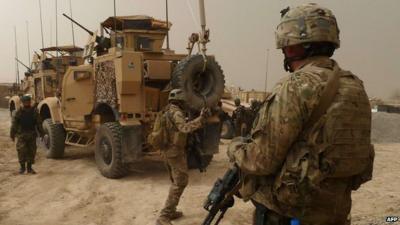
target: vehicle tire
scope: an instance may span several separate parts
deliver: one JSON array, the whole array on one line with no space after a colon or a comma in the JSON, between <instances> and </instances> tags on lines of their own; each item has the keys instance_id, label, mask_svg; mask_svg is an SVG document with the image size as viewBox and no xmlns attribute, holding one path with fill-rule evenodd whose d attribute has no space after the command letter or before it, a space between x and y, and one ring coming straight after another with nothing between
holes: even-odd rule
<instances>
[{"instance_id":1,"label":"vehicle tire","mask_svg":"<svg viewBox=\"0 0 400 225\"><path fill-rule=\"evenodd\" d=\"M207 57L207 64L204 72L203 73L204 61L202 55L193 55L181 60L174 70L171 81L172 88L179 88L183 90L187 101L192 109L199 110L207 104L208 107L212 107L217 105L223 95L225 82L223 72L220 66L213 57Z\"/></svg>"},{"instance_id":2,"label":"vehicle tire","mask_svg":"<svg viewBox=\"0 0 400 225\"><path fill-rule=\"evenodd\" d=\"M195 154L191 152L189 152L187 156L187 161L189 170L190 169L198 169L200 168L200 164L196 158ZM202 158L202 160L204 168L205 170L209 165L212 160L213 156L213 155L203 155Z\"/></svg>"},{"instance_id":3,"label":"vehicle tire","mask_svg":"<svg viewBox=\"0 0 400 225\"><path fill-rule=\"evenodd\" d=\"M15 109L10 111L10 115L11 119L13 119L16 113L16 110Z\"/></svg>"},{"instance_id":4,"label":"vehicle tire","mask_svg":"<svg viewBox=\"0 0 400 225\"><path fill-rule=\"evenodd\" d=\"M9 108L11 120L15 115L16 111L15 104L14 102L11 102Z\"/></svg>"},{"instance_id":5,"label":"vehicle tire","mask_svg":"<svg viewBox=\"0 0 400 225\"><path fill-rule=\"evenodd\" d=\"M226 139L232 139L234 135L235 132L233 122L230 120L226 120L222 122L221 134L221 138Z\"/></svg>"},{"instance_id":6,"label":"vehicle tire","mask_svg":"<svg viewBox=\"0 0 400 225\"><path fill-rule=\"evenodd\" d=\"M45 119L42 124L44 135L43 140L46 151L46 156L47 158L58 159L63 157L65 148L65 132L64 128L62 124L54 124L51 118L48 119Z\"/></svg>"},{"instance_id":7,"label":"vehicle tire","mask_svg":"<svg viewBox=\"0 0 400 225\"><path fill-rule=\"evenodd\" d=\"M103 176L114 179L123 177L128 173L128 169L127 165L123 163L122 156L122 141L123 131L121 125L117 122L109 122L101 125L96 134L95 149L95 158L97 166Z\"/></svg>"}]
</instances>

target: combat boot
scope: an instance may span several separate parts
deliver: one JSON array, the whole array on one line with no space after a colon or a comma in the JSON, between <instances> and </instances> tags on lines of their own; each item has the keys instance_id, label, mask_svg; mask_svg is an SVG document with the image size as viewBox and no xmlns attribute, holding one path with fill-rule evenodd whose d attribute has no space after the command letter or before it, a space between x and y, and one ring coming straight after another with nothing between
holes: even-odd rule
<instances>
[{"instance_id":1,"label":"combat boot","mask_svg":"<svg viewBox=\"0 0 400 225\"><path fill-rule=\"evenodd\" d=\"M34 169L33 171L32 164L33 163L27 163L27 173L34 174L36 174L36 172Z\"/></svg>"},{"instance_id":2,"label":"combat boot","mask_svg":"<svg viewBox=\"0 0 400 225\"><path fill-rule=\"evenodd\" d=\"M172 225L170 218L165 216L161 216L157 219L156 224L157 225Z\"/></svg>"},{"instance_id":3,"label":"combat boot","mask_svg":"<svg viewBox=\"0 0 400 225\"><path fill-rule=\"evenodd\" d=\"M180 211L176 211L174 212L169 214L168 217L170 220L175 220L181 218L183 215L184 214Z\"/></svg>"},{"instance_id":4,"label":"combat boot","mask_svg":"<svg viewBox=\"0 0 400 225\"><path fill-rule=\"evenodd\" d=\"M26 170L25 163L20 163L20 167L19 174L24 174Z\"/></svg>"}]
</instances>

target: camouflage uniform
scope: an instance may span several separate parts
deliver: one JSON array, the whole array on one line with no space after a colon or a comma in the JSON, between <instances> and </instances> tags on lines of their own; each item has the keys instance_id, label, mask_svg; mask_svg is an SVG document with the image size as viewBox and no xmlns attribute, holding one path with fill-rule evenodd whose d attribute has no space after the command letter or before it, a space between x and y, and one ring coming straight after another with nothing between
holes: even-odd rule
<instances>
[{"instance_id":1,"label":"camouflage uniform","mask_svg":"<svg viewBox=\"0 0 400 225\"><path fill-rule=\"evenodd\" d=\"M165 205L161 212L160 217L164 217L171 218L172 214L176 213L176 208L179 202L181 196L185 188L188 184L188 169L186 151L187 135L192 132L202 127L204 121L203 117L199 117L189 122L186 122L185 113L181 108L173 104L170 104L166 112L167 120L166 124L168 132L169 146L161 150L167 166L172 184L171 184L168 197L165 203Z\"/></svg>"},{"instance_id":2,"label":"camouflage uniform","mask_svg":"<svg viewBox=\"0 0 400 225\"><path fill-rule=\"evenodd\" d=\"M13 118L10 132L10 136L12 139L17 138L16 148L18 153L18 158L21 165L26 163L30 165L34 164L35 160L36 150L37 146L36 145L37 132L43 135L43 131L41 125L41 121L39 115L34 107L26 108L22 107L22 108L18 110Z\"/></svg>"},{"instance_id":3,"label":"camouflage uniform","mask_svg":"<svg viewBox=\"0 0 400 225\"><path fill-rule=\"evenodd\" d=\"M329 58L340 45L339 30L335 17L330 10L313 3L309 3L293 8L287 8L281 11L281 21L276 30L276 44L278 49L282 49L285 57L284 65L286 70L292 73L277 84L272 93L263 104L253 127L250 140L234 140L228 148L228 155L242 170L243 186L240 193L244 200L252 200L259 210L259 204L272 211L274 215L287 224L288 218L298 218L303 225L341 225L350 224L351 192L358 189L361 184L371 179L373 167L374 151L370 138L371 130L371 111L369 101L361 80L351 72L340 69L336 62ZM270 220L274 225L278 222Z\"/></svg>"},{"instance_id":4,"label":"camouflage uniform","mask_svg":"<svg viewBox=\"0 0 400 225\"><path fill-rule=\"evenodd\" d=\"M244 106L240 105L233 111L232 118L234 124L235 130L235 137L242 136L242 128L244 123L245 125L246 119L246 109Z\"/></svg>"},{"instance_id":5,"label":"camouflage uniform","mask_svg":"<svg viewBox=\"0 0 400 225\"><path fill-rule=\"evenodd\" d=\"M308 59L304 66L278 83L273 92L261 108L251 134L251 139L245 142L236 139L229 146L228 155L240 167L244 174L244 183L240 193L245 200L251 199L282 215L289 217L299 218L302 224L314 225L349 224L348 218L351 207L351 191L356 189L364 182L371 178L374 153L373 147L370 143L371 111L368 98L366 94L361 80L350 72L341 70L335 62L327 57L314 57ZM306 122L310 117L311 113L318 103L328 78L335 69L339 71L340 81L340 88L333 103L326 114L322 117L311 127L305 127Z\"/></svg>"}]
</instances>

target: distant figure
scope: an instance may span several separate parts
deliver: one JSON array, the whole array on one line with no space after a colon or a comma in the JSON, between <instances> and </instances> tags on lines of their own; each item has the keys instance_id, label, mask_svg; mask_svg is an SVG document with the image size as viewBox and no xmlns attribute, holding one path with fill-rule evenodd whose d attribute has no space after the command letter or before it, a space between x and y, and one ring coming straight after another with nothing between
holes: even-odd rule
<instances>
[{"instance_id":1,"label":"distant figure","mask_svg":"<svg viewBox=\"0 0 400 225\"><path fill-rule=\"evenodd\" d=\"M232 119L235 129L235 137L237 137L242 136L244 132L243 130L246 124L246 108L240 104L242 103L241 102L239 98L236 98L234 101L236 108L233 112L232 115Z\"/></svg>"},{"instance_id":2,"label":"distant figure","mask_svg":"<svg viewBox=\"0 0 400 225\"><path fill-rule=\"evenodd\" d=\"M34 174L36 173L32 167L35 161L36 149L36 140L38 132L43 137L43 132L41 123L40 118L35 108L31 104L31 95L25 95L21 97L22 104L23 102L23 107L18 110L13 118L10 133L10 137L14 143L16 137L17 141L16 146L18 154L18 159L20 164L20 168L19 173L24 174L26 170L29 174Z\"/></svg>"},{"instance_id":3,"label":"distant figure","mask_svg":"<svg viewBox=\"0 0 400 225\"><path fill-rule=\"evenodd\" d=\"M251 102L250 107L246 108L245 109L245 116L244 120L245 126L242 126L241 136L245 137L250 135L253 124L258 114L258 112L261 106L261 102L253 99Z\"/></svg>"},{"instance_id":4,"label":"distant figure","mask_svg":"<svg viewBox=\"0 0 400 225\"><path fill-rule=\"evenodd\" d=\"M177 210L177 208L180 198L188 184L188 170L186 150L187 140L188 133L191 133L200 128L205 124L206 118L209 114L207 109L203 109L199 117L191 121L187 122L184 110L185 97L181 89L173 89L169 95L169 104L165 113L164 114L166 123L165 123L168 141L168 145L161 150L163 156L169 172L170 178L172 183L169 192L168 197L157 221L156 224L161 225L170 225L172 220L178 219L183 216L182 212Z\"/></svg>"},{"instance_id":5,"label":"distant figure","mask_svg":"<svg viewBox=\"0 0 400 225\"><path fill-rule=\"evenodd\" d=\"M283 225L296 224L309 225L350 225L351 193L372 178L374 155L374 149L371 143L371 110L368 97L361 80L351 72L341 69L336 61L330 58L340 45L338 24L335 17L329 9L321 7L316 4L305 4L298 7L281 10L281 21L276 30L277 49L282 49L284 56L284 68L291 73L280 81L260 109L252 130L251 137L234 139L228 148L228 156L241 170L240 176L243 182L239 197L247 201L251 200L255 207L255 224Z\"/></svg>"}]
</instances>

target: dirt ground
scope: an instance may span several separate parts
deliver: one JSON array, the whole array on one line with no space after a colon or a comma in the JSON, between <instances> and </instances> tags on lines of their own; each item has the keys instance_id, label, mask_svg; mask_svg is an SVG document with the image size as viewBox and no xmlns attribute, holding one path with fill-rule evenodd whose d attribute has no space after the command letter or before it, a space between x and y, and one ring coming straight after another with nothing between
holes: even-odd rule
<instances>
[{"instance_id":1,"label":"dirt ground","mask_svg":"<svg viewBox=\"0 0 400 225\"><path fill-rule=\"evenodd\" d=\"M7 110L0 110L0 225L7 225L144 225L153 225L167 195L169 184L167 173L161 161L154 159L147 159L139 164L132 166L132 171L128 177L117 180L106 179L99 174L94 161L93 150L67 147L65 160L50 160L45 158L43 150L39 149L35 166L38 175L17 175L18 165L14 144L8 139L9 125L9 119ZM400 216L400 181L399 177L400 163L398 159L400 144L378 144L376 148L376 155L374 179L365 185L353 195L353 209L352 214L353 224L387 224L383 221L385 216ZM207 213L202 209L202 204L215 179L223 174L229 165L226 156L226 144L222 144L220 153L216 156L205 174L194 171L190 171L190 185L184 194L180 207L185 212L185 217L173 223L177 225L200 224ZM236 201L235 207L229 210L221 224L228 225L251 225L252 204Z\"/></svg>"}]
</instances>

